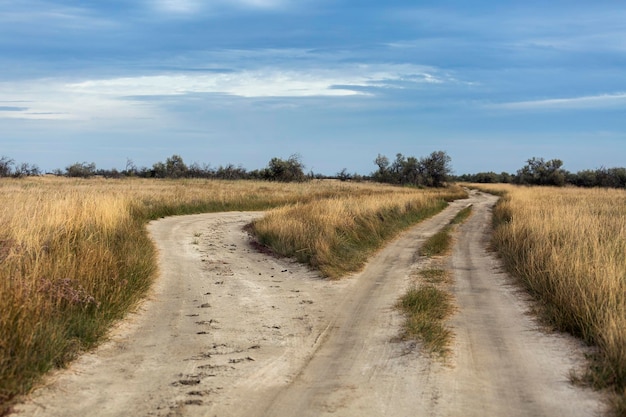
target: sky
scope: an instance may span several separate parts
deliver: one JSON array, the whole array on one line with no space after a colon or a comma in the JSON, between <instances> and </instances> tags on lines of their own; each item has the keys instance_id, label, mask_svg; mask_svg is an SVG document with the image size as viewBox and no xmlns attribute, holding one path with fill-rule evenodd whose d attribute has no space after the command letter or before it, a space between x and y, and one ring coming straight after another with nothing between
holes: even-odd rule
<instances>
[{"instance_id":1,"label":"sky","mask_svg":"<svg viewBox=\"0 0 626 417\"><path fill-rule=\"evenodd\" d=\"M271 158L299 154L306 170L331 176L345 168L350 173L368 174L376 170L374 161L379 153L393 159L397 153L420 158L440 149L451 157L454 173L515 172L531 158L561 159L569 171L626 166L626 3L622 1L392 0L379 1L363 0L0 0L0 155L39 166L44 172L81 162L95 163L98 169L124 169L128 161L146 168L175 154L188 164L239 165L249 170L265 167Z\"/></svg>"}]
</instances>

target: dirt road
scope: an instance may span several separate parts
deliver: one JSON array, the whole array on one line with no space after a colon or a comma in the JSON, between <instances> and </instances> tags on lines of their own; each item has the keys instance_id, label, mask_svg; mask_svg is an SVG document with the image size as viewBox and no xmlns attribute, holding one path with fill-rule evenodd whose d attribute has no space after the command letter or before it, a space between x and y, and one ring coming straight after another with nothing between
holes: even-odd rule
<instances>
[{"instance_id":1,"label":"dirt road","mask_svg":"<svg viewBox=\"0 0 626 417\"><path fill-rule=\"evenodd\" d=\"M161 273L147 302L112 333L110 341L49 378L47 386L36 391L26 403L17 407L19 416L270 416L274 417L311 416L594 416L603 410L598 394L573 387L568 381L569 371L581 365L582 346L567 336L542 333L528 313L529 306L499 267L497 260L485 248L494 197L474 192L471 199L452 203L448 209L402 235L375 256L362 273L339 281L323 280L303 266L284 259L276 259L255 251L241 227L262 213L222 213L169 218L150 224L149 229L159 248ZM450 264L455 280L453 291L459 308L450 324L456 335L449 364L443 364L421 353L418 344L397 341L402 319L393 306L410 284L410 274L420 260L415 254L421 243L449 221L459 209L470 203L474 204L474 215L461 227Z\"/></svg>"}]
</instances>

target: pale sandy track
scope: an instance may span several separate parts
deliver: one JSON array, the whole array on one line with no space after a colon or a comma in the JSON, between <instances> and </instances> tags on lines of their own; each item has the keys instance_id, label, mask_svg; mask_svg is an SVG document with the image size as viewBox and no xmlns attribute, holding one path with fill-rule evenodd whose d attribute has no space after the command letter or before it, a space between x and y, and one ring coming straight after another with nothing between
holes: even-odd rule
<instances>
[{"instance_id":1,"label":"pale sandy track","mask_svg":"<svg viewBox=\"0 0 626 417\"><path fill-rule=\"evenodd\" d=\"M149 225L160 252L161 275L148 301L112 334L111 340L93 352L82 356L69 369L52 374L46 387L35 392L18 410L20 415L39 416L364 416L598 416L602 406L598 394L570 386L567 377L570 370L581 363L581 346L566 336L543 334L527 313L527 305L491 254L485 251L487 230L494 198L475 192L470 201L453 202L447 210L402 235L374 257L362 273L338 282L322 280L302 266L286 260L269 257L252 250L242 226L261 213L225 213L168 218ZM458 312L450 322L456 334L450 365L444 365L421 354L418 346L395 341L402 319L392 306L410 283L409 275L418 260L415 254L422 241L448 222L459 209L472 202L476 212L461 229L450 265L454 272Z\"/></svg>"}]
</instances>

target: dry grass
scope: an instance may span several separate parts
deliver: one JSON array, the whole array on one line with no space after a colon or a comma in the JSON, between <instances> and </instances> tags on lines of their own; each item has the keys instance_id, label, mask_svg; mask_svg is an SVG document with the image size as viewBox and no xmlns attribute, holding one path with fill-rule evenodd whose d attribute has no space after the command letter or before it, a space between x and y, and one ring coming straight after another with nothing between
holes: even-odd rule
<instances>
[{"instance_id":1,"label":"dry grass","mask_svg":"<svg viewBox=\"0 0 626 417\"><path fill-rule=\"evenodd\" d=\"M543 316L557 328L568 331L598 347L598 355L594 358L588 378L598 388L610 387L616 392L615 409L618 415L626 416L626 190L534 188L493 186L507 194L497 206L494 215L495 226L494 243L510 271L518 276L543 307Z\"/></svg>"},{"instance_id":2,"label":"dry grass","mask_svg":"<svg viewBox=\"0 0 626 417\"><path fill-rule=\"evenodd\" d=\"M455 187L449 189L427 190L377 187L358 195L353 194L282 207L272 210L262 219L254 223L254 230L261 243L269 247L278 254L293 257L318 269L326 276L336 278L362 268L371 253L381 247L384 241L394 236L401 230L438 212L446 206L446 201L467 196L465 192Z\"/></svg>"},{"instance_id":3,"label":"dry grass","mask_svg":"<svg viewBox=\"0 0 626 417\"><path fill-rule=\"evenodd\" d=\"M360 205L360 198L411 194L416 197L420 192L379 185L353 184L326 181L301 184L287 184L249 181L173 180L127 179L123 180L43 178L0 179L0 198L3 203L0 218L0 367L0 416L9 409L11 398L30 390L40 375L53 368L64 364L81 350L89 348L102 339L112 322L122 317L145 293L155 274L155 252L144 227L147 221L169 215L235 210L261 210L288 204L295 210L325 200L331 205L350 196ZM349 227L343 229L343 238L351 238Z\"/></svg>"}]
</instances>

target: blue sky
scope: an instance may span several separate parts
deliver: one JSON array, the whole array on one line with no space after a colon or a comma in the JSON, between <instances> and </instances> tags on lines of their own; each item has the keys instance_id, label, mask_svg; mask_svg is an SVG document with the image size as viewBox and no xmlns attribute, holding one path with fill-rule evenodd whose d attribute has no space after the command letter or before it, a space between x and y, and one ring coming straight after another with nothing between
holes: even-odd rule
<instances>
[{"instance_id":1,"label":"blue sky","mask_svg":"<svg viewBox=\"0 0 626 417\"><path fill-rule=\"evenodd\" d=\"M79 162L95 162L98 168L125 168L127 158L144 167L178 153L184 160L217 166L232 163L250 169L263 168L271 158L300 154L307 170L332 175L344 168L364 175L375 170L374 160L379 153L394 159L396 153L420 157L437 150L447 151L457 174L485 171L516 172L530 157L561 158L570 171L626 165L626 3L619 1L529 1L209 0L124 0L96 1L0 0L0 154L50 170Z\"/></svg>"}]
</instances>

